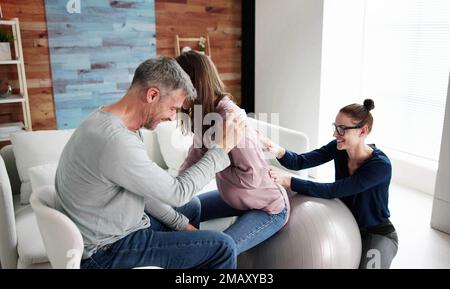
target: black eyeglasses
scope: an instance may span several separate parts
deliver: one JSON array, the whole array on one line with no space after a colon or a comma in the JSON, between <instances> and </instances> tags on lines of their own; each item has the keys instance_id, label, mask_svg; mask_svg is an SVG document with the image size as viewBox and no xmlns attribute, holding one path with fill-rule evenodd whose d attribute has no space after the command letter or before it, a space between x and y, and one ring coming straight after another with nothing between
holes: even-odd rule
<instances>
[{"instance_id":1,"label":"black eyeglasses","mask_svg":"<svg viewBox=\"0 0 450 289\"><path fill-rule=\"evenodd\" d=\"M355 126L351 126L337 125L334 123L332 125L334 129L338 134L338 135L343 136L345 135L346 130L353 129L358 129L362 127L359 125Z\"/></svg>"}]
</instances>

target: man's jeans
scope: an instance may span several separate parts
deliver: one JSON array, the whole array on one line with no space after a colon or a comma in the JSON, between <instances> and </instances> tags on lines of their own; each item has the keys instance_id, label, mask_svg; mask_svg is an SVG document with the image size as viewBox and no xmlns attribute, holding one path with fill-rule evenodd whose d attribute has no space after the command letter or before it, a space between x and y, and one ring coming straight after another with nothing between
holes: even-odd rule
<instances>
[{"instance_id":1,"label":"man's jeans","mask_svg":"<svg viewBox=\"0 0 450 289\"><path fill-rule=\"evenodd\" d=\"M164 268L179 269L197 268L202 269L212 268L213 269L232 269L236 268L236 245L231 237L221 232L209 231L187 232L188 231L176 232L170 230L153 217L149 216L151 221L150 228L143 229L132 233L112 244L104 246L89 258L83 260L81 266L82 269L93 268L130 268L146 266L156 266ZM200 219L200 201L195 197L189 203L182 207L175 209L179 212L185 215L189 219L191 224L198 227Z\"/></svg>"},{"instance_id":2,"label":"man's jeans","mask_svg":"<svg viewBox=\"0 0 450 289\"><path fill-rule=\"evenodd\" d=\"M235 209L230 206L222 199L217 190L199 195L202 209L201 212L201 222L217 218L235 216L239 216L236 221L228 228L223 232L232 237L232 238L236 243L238 255L243 252L259 244L273 235L283 227L286 221L287 215L287 208L285 207L280 213L271 215L261 210L252 210L244 211Z\"/></svg>"}]
</instances>

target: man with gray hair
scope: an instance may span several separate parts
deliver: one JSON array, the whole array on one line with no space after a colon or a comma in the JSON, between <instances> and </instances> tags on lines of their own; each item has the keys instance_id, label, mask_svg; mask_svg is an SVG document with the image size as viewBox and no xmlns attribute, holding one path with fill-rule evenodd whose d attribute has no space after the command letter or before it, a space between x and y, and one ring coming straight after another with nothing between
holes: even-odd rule
<instances>
[{"instance_id":1,"label":"man with gray hair","mask_svg":"<svg viewBox=\"0 0 450 289\"><path fill-rule=\"evenodd\" d=\"M227 123L223 139L217 140L217 144L197 163L178 177L171 176L148 158L139 128L153 129L162 121L175 119L176 113L186 99L195 100L196 93L189 78L173 58L161 57L143 62L136 70L131 86L123 97L115 103L98 108L76 129L63 151L58 165L55 184L57 193L64 212L75 222L82 234L85 246L83 254L81 268L129 268L145 266L157 266L165 268L236 268L236 250L234 241L222 232L198 231L200 211L200 203L194 195L214 177L215 173L225 169L230 163L227 153L234 147L241 138L240 133L243 129L243 123Z\"/></svg>"}]
</instances>

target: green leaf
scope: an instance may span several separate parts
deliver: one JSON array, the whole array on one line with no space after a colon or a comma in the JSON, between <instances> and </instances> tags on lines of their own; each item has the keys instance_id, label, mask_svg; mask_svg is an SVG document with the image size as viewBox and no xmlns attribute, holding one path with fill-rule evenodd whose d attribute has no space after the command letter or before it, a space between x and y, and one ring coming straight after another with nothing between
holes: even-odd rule
<instances>
[{"instance_id":1,"label":"green leaf","mask_svg":"<svg viewBox=\"0 0 450 289\"><path fill-rule=\"evenodd\" d=\"M6 32L2 30L0 30L0 42L12 42L14 39L13 35L10 33Z\"/></svg>"}]
</instances>

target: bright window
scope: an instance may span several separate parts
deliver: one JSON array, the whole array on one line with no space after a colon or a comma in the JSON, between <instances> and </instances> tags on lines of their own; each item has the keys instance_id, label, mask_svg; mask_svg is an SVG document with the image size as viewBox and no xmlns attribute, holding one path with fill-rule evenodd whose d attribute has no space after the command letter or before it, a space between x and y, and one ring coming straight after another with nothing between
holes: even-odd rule
<instances>
[{"instance_id":1,"label":"bright window","mask_svg":"<svg viewBox=\"0 0 450 289\"><path fill-rule=\"evenodd\" d=\"M438 161L439 155L450 68L450 0L326 0L324 8L324 17L321 91L320 144L331 138L330 124L339 108L354 102L362 103L364 97L372 97L375 101L375 109L373 113L375 120L373 132L368 141L389 152L397 152L424 160Z\"/></svg>"},{"instance_id":2,"label":"bright window","mask_svg":"<svg viewBox=\"0 0 450 289\"><path fill-rule=\"evenodd\" d=\"M373 96L377 99L376 103L382 112L377 114L375 135L380 145L398 151L433 160L438 160L440 147L450 68L450 1L446 0L367 0L365 10L365 30L363 44L363 52L362 95Z\"/></svg>"}]
</instances>

